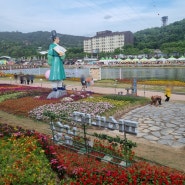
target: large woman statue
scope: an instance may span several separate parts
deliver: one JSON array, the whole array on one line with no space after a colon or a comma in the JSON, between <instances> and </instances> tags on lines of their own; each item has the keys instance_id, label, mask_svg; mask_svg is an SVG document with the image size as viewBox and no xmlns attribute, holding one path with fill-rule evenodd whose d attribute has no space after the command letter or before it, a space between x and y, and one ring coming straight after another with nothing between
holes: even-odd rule
<instances>
[{"instance_id":1,"label":"large woman statue","mask_svg":"<svg viewBox=\"0 0 185 185\"><path fill-rule=\"evenodd\" d=\"M66 93L65 88L64 86L63 88L63 80L66 79L65 70L64 71L63 61L65 58L65 48L64 48L58 45L60 40L55 30L54 30L50 33L53 35L51 35L53 42L54 43L50 44L48 52L48 63L50 66L50 72L49 79L52 83L53 92L50 93L47 98L49 99L52 98L58 98L61 96Z\"/></svg>"}]
</instances>

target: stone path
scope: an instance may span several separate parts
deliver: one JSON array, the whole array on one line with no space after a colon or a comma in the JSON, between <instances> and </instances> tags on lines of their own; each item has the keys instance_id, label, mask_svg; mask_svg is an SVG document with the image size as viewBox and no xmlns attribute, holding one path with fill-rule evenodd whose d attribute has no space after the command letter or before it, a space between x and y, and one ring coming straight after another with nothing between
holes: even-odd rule
<instances>
[{"instance_id":1,"label":"stone path","mask_svg":"<svg viewBox=\"0 0 185 185\"><path fill-rule=\"evenodd\" d=\"M139 124L138 133L137 137L143 138L155 143L158 143L171 146L174 147L184 147L185 145L185 103L167 102L162 102L162 105L160 106L146 105L146 106L135 109L124 115L122 118L127 119L134 121L137 121Z\"/></svg>"}]
</instances>

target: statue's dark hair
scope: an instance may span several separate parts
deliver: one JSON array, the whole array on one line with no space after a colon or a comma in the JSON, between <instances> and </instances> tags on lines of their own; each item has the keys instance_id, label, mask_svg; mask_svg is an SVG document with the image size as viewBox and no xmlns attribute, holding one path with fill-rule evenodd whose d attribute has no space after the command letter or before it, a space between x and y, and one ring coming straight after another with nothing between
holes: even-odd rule
<instances>
[{"instance_id":1,"label":"statue's dark hair","mask_svg":"<svg viewBox=\"0 0 185 185\"><path fill-rule=\"evenodd\" d=\"M51 33L51 37L54 42L55 38L56 40L57 34L55 30L52 30Z\"/></svg>"}]
</instances>

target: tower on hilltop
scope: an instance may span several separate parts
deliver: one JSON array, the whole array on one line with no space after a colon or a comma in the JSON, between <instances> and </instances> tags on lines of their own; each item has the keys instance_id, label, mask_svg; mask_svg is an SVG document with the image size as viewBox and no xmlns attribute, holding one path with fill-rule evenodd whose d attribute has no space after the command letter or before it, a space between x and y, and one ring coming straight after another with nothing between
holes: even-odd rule
<instances>
[{"instance_id":1,"label":"tower on hilltop","mask_svg":"<svg viewBox=\"0 0 185 185\"><path fill-rule=\"evenodd\" d=\"M165 16L161 17L162 22L162 26L166 26L167 25L168 17L169 16Z\"/></svg>"}]
</instances>

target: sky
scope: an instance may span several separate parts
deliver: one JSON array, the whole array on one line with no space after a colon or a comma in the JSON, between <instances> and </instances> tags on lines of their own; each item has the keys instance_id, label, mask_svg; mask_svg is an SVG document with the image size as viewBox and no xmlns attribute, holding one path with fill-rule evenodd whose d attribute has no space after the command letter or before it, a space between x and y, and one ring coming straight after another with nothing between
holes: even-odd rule
<instances>
[{"instance_id":1,"label":"sky","mask_svg":"<svg viewBox=\"0 0 185 185\"><path fill-rule=\"evenodd\" d=\"M185 0L64 0L0 0L0 32L9 31L9 32L16 31L24 33L39 31L50 31L55 30L59 33L63 34L81 36L88 36L90 37L95 36L98 31L110 30L114 32L130 31L134 33L147 28L160 27L162 24L161 17L168 16L168 24L185 19Z\"/></svg>"}]
</instances>

